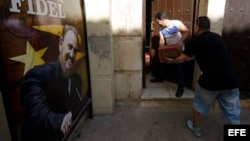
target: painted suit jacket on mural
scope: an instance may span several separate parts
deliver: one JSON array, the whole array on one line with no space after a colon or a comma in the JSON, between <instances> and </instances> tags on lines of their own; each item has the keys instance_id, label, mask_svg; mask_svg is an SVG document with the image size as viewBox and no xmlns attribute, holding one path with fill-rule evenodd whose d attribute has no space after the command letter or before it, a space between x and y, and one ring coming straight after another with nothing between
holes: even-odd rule
<instances>
[{"instance_id":1,"label":"painted suit jacket on mural","mask_svg":"<svg viewBox=\"0 0 250 141\"><path fill-rule=\"evenodd\" d=\"M82 83L80 76L78 74L74 73L71 78L71 83L69 86L69 79L62 78L61 68L59 62L50 63L35 67L28 72L27 73L22 80L20 88L21 94L21 101L24 108L24 120L23 125L22 136L23 140L41 140L45 141L50 140L54 140L62 134L60 130L61 125L64 117L67 112L72 111L73 121L79 111L81 106L81 95L80 95Z\"/></svg>"}]
</instances>

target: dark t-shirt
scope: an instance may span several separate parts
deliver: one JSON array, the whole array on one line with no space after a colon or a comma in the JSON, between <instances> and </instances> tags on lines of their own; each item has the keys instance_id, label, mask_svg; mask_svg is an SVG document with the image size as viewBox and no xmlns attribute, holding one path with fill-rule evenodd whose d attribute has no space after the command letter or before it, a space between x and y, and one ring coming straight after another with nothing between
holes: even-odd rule
<instances>
[{"instance_id":1,"label":"dark t-shirt","mask_svg":"<svg viewBox=\"0 0 250 141\"><path fill-rule=\"evenodd\" d=\"M220 35L217 34L209 31L206 31L198 36L191 40L190 44L186 47L186 49L183 53L191 57L194 56L202 72L202 73L198 81L198 84L203 88L210 90L219 90L232 89L237 87L238 85L237 79L230 61L227 51L226 47L223 40Z\"/></svg>"}]
</instances>

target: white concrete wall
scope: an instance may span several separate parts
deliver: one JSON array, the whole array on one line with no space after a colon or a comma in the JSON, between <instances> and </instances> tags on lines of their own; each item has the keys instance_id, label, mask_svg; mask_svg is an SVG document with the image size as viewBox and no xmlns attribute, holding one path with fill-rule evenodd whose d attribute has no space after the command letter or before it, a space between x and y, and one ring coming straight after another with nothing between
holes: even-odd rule
<instances>
[{"instance_id":1,"label":"white concrete wall","mask_svg":"<svg viewBox=\"0 0 250 141\"><path fill-rule=\"evenodd\" d=\"M143 19L143 4L143 0L112 0L112 17L111 17L113 37L114 41L115 65L114 70L115 68L115 100L139 100L142 93L142 51L142 37Z\"/></svg>"},{"instance_id":2,"label":"white concrete wall","mask_svg":"<svg viewBox=\"0 0 250 141\"><path fill-rule=\"evenodd\" d=\"M111 29L111 20L110 22L111 14L111 0L85 0L85 7L87 24L87 28L88 48L90 68L91 86L92 95L93 111L94 114L112 113L114 109L114 97L115 99L114 92L114 54L113 41Z\"/></svg>"},{"instance_id":3,"label":"white concrete wall","mask_svg":"<svg viewBox=\"0 0 250 141\"><path fill-rule=\"evenodd\" d=\"M222 34L223 24L224 15L226 0L209 0L208 3L208 11L207 15L210 19L211 25L211 31L212 31L221 35Z\"/></svg>"},{"instance_id":4,"label":"white concrete wall","mask_svg":"<svg viewBox=\"0 0 250 141\"><path fill-rule=\"evenodd\" d=\"M89 56L91 81L91 85L93 109L94 114L112 113L115 105L115 100L139 100L142 93L142 19L142 4L143 0L85 0L87 27L87 32Z\"/></svg>"}]
</instances>

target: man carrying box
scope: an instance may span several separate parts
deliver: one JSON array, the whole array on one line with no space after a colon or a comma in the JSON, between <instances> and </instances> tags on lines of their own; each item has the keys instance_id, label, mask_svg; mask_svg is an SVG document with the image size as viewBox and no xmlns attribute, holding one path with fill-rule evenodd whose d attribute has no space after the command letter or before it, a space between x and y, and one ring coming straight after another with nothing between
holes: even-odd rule
<instances>
[{"instance_id":1,"label":"man carrying box","mask_svg":"<svg viewBox=\"0 0 250 141\"><path fill-rule=\"evenodd\" d=\"M179 20L169 20L165 12L160 12L156 13L156 19L158 23L162 28L160 32L159 33L160 39L159 44L161 49L161 46L172 45L179 45L179 47L183 49L180 50L184 50L184 42L187 38L189 35L189 31L187 27ZM177 64L178 82L178 88L176 93L176 97L181 97L183 93L184 89L184 79L183 64ZM161 82L165 79L167 68L167 63L165 62L161 62L160 65L159 71L156 77L156 78L150 80L151 83ZM163 55L159 54L159 57Z\"/></svg>"}]
</instances>

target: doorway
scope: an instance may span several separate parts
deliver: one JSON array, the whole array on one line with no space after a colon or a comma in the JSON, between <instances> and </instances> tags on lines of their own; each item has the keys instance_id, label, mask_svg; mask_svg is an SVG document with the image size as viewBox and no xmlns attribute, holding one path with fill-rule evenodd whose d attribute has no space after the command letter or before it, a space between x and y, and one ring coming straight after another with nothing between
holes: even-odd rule
<instances>
[{"instance_id":1,"label":"doorway","mask_svg":"<svg viewBox=\"0 0 250 141\"><path fill-rule=\"evenodd\" d=\"M146 22L145 27L146 27L145 31L144 48L143 56L145 56L144 61L143 85L147 89L152 87L152 85L159 88L163 86L166 90L166 85L171 87L175 89L177 81L177 72L175 64L169 67L168 68L166 79L163 84L152 84L148 81L156 75L154 74L158 71L159 59L153 59L151 56L151 49L157 47L158 49L158 38L159 26L155 20L155 13L159 11L166 11L167 16L171 19L176 19L180 20L187 26L190 31L190 35L188 40L185 42L187 43L193 35L193 27L196 15L197 15L198 4L198 0L146 0ZM196 64L193 61L184 63L184 80L185 86L190 90L193 86L193 82L194 64Z\"/></svg>"}]
</instances>

